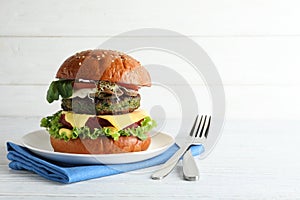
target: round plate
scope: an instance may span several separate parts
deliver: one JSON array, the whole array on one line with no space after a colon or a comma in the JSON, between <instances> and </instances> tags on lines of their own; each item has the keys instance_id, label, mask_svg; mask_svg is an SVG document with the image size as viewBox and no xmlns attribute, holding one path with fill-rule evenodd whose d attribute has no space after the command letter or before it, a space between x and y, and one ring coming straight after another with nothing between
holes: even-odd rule
<instances>
[{"instance_id":1,"label":"round plate","mask_svg":"<svg viewBox=\"0 0 300 200\"><path fill-rule=\"evenodd\" d=\"M152 136L152 141L149 147L146 151L135 152L114 154L76 154L55 152L50 144L49 133L44 130L40 130L28 134L22 137L23 144L31 151L36 154L40 156L54 161L71 164L76 164L80 165L85 164L118 164L131 163L141 161L157 156L165 151L174 144L174 138L168 134L162 133L158 133Z\"/></svg>"}]
</instances>

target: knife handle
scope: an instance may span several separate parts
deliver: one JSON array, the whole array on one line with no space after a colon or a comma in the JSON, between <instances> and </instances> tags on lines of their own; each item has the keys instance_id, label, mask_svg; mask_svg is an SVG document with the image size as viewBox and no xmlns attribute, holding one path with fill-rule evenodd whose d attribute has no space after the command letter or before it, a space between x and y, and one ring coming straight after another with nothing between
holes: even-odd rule
<instances>
[{"instance_id":1,"label":"knife handle","mask_svg":"<svg viewBox=\"0 0 300 200\"><path fill-rule=\"evenodd\" d=\"M199 171L197 165L193 156L191 152L191 150L187 150L189 151L186 151L183 157L183 175L184 179L190 181L194 181L199 180Z\"/></svg>"}]
</instances>

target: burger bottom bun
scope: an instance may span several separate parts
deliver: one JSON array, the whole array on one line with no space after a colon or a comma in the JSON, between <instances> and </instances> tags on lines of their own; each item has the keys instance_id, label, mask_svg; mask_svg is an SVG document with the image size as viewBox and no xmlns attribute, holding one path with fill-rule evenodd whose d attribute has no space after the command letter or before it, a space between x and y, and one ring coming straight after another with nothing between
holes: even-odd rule
<instances>
[{"instance_id":1,"label":"burger bottom bun","mask_svg":"<svg viewBox=\"0 0 300 200\"><path fill-rule=\"evenodd\" d=\"M55 152L71 153L82 154L109 154L118 153L135 152L147 150L150 145L151 141L150 137L143 141L134 136L123 136L119 137L119 140L115 141L112 139L104 136L96 139L85 139L79 138L75 139L71 139L67 141L60 139L55 138L50 136L50 141L53 148Z\"/></svg>"}]
</instances>

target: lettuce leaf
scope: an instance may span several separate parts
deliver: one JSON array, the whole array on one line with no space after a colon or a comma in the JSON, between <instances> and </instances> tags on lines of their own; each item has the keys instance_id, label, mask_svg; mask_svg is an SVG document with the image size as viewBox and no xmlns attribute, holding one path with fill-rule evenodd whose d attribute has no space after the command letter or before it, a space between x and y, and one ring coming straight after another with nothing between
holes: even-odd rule
<instances>
[{"instance_id":1,"label":"lettuce leaf","mask_svg":"<svg viewBox=\"0 0 300 200\"><path fill-rule=\"evenodd\" d=\"M45 127L51 136L59 139L63 139L67 141L71 139L75 139L79 137L83 138L96 139L101 136L105 136L113 138L114 140L118 140L120 136L135 136L142 140L146 140L148 136L147 137L147 133L157 125L155 121L149 117L145 117L141 123L141 125L135 128L129 128L123 129L118 131L113 128L108 127L96 128L93 130L91 130L86 126L79 128L75 127L71 130L73 134L68 134L67 132L59 131L64 126L59 122L61 115L62 110L58 112L51 116L46 117L41 120L40 127Z\"/></svg>"},{"instance_id":2,"label":"lettuce leaf","mask_svg":"<svg viewBox=\"0 0 300 200\"><path fill-rule=\"evenodd\" d=\"M41 119L40 125L41 127L45 127L47 131L48 131L50 135L56 137L56 135L60 135L59 134L60 127L61 129L63 125L59 122L60 120L62 111L58 111L58 112L51 116L47 116L47 117Z\"/></svg>"}]
</instances>

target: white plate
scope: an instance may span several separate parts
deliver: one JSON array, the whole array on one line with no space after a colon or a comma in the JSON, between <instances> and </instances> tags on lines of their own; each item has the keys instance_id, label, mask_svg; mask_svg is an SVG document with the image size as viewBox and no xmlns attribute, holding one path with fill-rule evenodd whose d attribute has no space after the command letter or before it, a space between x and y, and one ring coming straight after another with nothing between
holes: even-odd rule
<instances>
[{"instance_id":1,"label":"white plate","mask_svg":"<svg viewBox=\"0 0 300 200\"><path fill-rule=\"evenodd\" d=\"M43 130L39 130L28 134L22 137L23 144L31 151L36 154L42 157L55 161L71 164L119 164L136 162L141 161L157 156L165 151L174 144L174 138L168 134L162 133L158 133L152 136L152 141L149 147L146 151L128 153L110 154L76 154L55 152L50 144L49 133Z\"/></svg>"}]
</instances>

